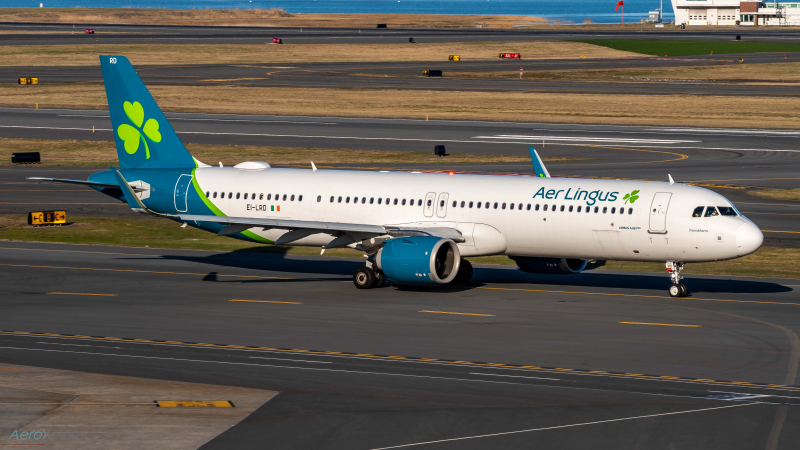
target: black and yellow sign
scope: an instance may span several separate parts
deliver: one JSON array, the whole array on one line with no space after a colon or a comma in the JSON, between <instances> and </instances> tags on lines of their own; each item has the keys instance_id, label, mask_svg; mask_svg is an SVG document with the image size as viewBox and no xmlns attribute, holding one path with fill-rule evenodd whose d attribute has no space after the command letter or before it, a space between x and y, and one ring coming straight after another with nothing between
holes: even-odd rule
<instances>
[{"instance_id":1,"label":"black and yellow sign","mask_svg":"<svg viewBox=\"0 0 800 450\"><path fill-rule=\"evenodd\" d=\"M38 78L19 78L19 83L20 85L33 84L38 84Z\"/></svg>"},{"instance_id":2,"label":"black and yellow sign","mask_svg":"<svg viewBox=\"0 0 800 450\"><path fill-rule=\"evenodd\" d=\"M159 407L221 407L226 408L235 407L231 401L153 401Z\"/></svg>"},{"instance_id":3,"label":"black and yellow sign","mask_svg":"<svg viewBox=\"0 0 800 450\"><path fill-rule=\"evenodd\" d=\"M28 217L28 224L33 226L56 225L62 225L66 223L66 211L45 211L43 212L29 212Z\"/></svg>"},{"instance_id":4,"label":"black and yellow sign","mask_svg":"<svg viewBox=\"0 0 800 450\"><path fill-rule=\"evenodd\" d=\"M449 58L450 61L460 61L460 56L458 55L450 55Z\"/></svg>"}]
</instances>

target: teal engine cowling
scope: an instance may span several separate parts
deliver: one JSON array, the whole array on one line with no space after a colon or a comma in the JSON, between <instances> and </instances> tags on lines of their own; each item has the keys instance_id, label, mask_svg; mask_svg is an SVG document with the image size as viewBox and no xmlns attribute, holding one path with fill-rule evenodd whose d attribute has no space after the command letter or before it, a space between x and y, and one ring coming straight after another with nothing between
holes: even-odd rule
<instances>
[{"instance_id":1,"label":"teal engine cowling","mask_svg":"<svg viewBox=\"0 0 800 450\"><path fill-rule=\"evenodd\" d=\"M420 284L447 284L454 280L460 268L461 260L459 249L453 241L443 238L428 236L415 236L387 240L375 257L375 263L377 267L387 278L401 283Z\"/></svg>"},{"instance_id":2,"label":"teal engine cowling","mask_svg":"<svg viewBox=\"0 0 800 450\"><path fill-rule=\"evenodd\" d=\"M546 258L534 257L510 256L510 258L516 262L520 270L529 273L552 274L577 274L584 270L588 264L588 260L561 258Z\"/></svg>"}]
</instances>

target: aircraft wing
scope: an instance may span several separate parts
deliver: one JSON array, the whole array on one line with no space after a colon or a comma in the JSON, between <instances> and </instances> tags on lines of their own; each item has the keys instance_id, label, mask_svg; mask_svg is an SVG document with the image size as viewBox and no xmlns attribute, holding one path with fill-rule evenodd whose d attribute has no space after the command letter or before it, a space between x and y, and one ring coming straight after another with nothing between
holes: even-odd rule
<instances>
[{"instance_id":1,"label":"aircraft wing","mask_svg":"<svg viewBox=\"0 0 800 450\"><path fill-rule=\"evenodd\" d=\"M268 229L286 229L287 233L276 239L275 244L287 244L313 234L322 233L338 236L325 247L331 248L348 244L365 239L381 236L401 237L408 236L435 236L450 239L456 242L464 242L464 238L458 230L451 228L438 227L434 228L407 228L376 225L330 222L305 221L281 219L216 216L191 214L172 216L181 221L191 221L213 223L228 225L217 234L224 236L239 233L250 228L261 227Z\"/></svg>"}]
</instances>

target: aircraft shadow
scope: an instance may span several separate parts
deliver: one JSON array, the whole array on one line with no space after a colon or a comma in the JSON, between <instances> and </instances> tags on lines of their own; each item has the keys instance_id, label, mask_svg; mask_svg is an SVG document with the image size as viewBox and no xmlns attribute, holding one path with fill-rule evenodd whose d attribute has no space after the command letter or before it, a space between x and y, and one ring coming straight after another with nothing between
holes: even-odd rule
<instances>
[{"instance_id":1,"label":"aircraft shadow","mask_svg":"<svg viewBox=\"0 0 800 450\"><path fill-rule=\"evenodd\" d=\"M314 274L310 277L291 279L245 279L221 276L216 271L212 271L202 279L208 282L243 283L320 282L326 281L349 280L354 270L363 265L362 261L344 258L301 256L291 258L287 257L285 248L272 247L266 252L264 247L257 247L253 250L248 249L203 256L181 255L162 255L163 259L191 262L218 267L226 267L297 274ZM596 270L588 270L576 275L531 274L507 267L496 267L478 266L473 279L467 286L391 285L399 290L438 293L459 292L476 288L488 284L525 284L530 289L563 290L567 291L580 288L604 288L628 290L652 290L664 295L671 282L667 273L659 274L645 272L620 274ZM702 275L687 275L684 281L689 287L691 294L708 293L732 293L759 294L789 292L793 289L775 282L734 278L709 277Z\"/></svg>"}]
</instances>

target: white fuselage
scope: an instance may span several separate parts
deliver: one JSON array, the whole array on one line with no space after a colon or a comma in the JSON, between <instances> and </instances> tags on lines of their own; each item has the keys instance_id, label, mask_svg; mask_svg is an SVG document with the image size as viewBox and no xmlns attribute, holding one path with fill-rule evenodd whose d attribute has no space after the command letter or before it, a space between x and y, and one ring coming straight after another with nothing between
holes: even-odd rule
<instances>
[{"instance_id":1,"label":"white fuselage","mask_svg":"<svg viewBox=\"0 0 800 450\"><path fill-rule=\"evenodd\" d=\"M764 240L760 230L748 219L738 214L705 216L693 217L698 207L732 208L732 204L721 195L700 187L660 182L427 173L289 169L240 170L235 168L199 167L195 173L199 187L226 216L285 219L429 228L444 227L459 229L466 241L457 245L463 256L504 255L561 258L700 262L735 258L754 252ZM295 241L292 245L323 246L333 238L327 234L317 234ZM273 242L287 230L253 228L252 232Z\"/></svg>"}]
</instances>

